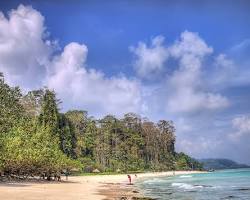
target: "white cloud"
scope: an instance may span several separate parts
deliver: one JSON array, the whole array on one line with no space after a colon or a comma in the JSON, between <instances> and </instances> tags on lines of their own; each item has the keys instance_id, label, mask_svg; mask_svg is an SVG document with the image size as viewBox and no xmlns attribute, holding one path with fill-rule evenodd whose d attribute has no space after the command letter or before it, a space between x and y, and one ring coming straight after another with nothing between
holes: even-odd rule
<instances>
[{"instance_id":1,"label":"white cloud","mask_svg":"<svg viewBox=\"0 0 250 200\"><path fill-rule=\"evenodd\" d=\"M103 73L92 69L87 69L85 65L88 50L86 46L75 43L69 43L64 49L61 55L55 58L51 64L51 67L53 72L48 76L47 81L49 87L55 89L59 96L64 100L65 104L72 108L85 108L91 111L91 113L99 116L101 115L110 113L120 115L129 112L140 112L141 99L140 84L138 81L128 79L124 76L107 78Z\"/></svg>"},{"instance_id":2,"label":"white cloud","mask_svg":"<svg viewBox=\"0 0 250 200\"><path fill-rule=\"evenodd\" d=\"M192 125L187 122L186 121L183 117L181 117L175 121L176 130L179 132L184 133L186 133L191 132L193 127L192 126Z\"/></svg>"},{"instance_id":3,"label":"white cloud","mask_svg":"<svg viewBox=\"0 0 250 200\"><path fill-rule=\"evenodd\" d=\"M207 109L212 110L228 106L229 102L227 99L220 94L206 91L204 86L204 82L202 78L202 67L203 58L213 52L213 49L210 47L195 33L185 31L181 34L181 38L174 43L169 49L170 54L179 61L179 67L173 74L168 81L168 88L171 92L167 100L167 109L174 112L192 112L197 111L203 109Z\"/></svg>"},{"instance_id":4,"label":"white cloud","mask_svg":"<svg viewBox=\"0 0 250 200\"><path fill-rule=\"evenodd\" d=\"M223 54L219 54L215 59L215 64L214 62L215 68L215 73L213 77L214 77L212 83L218 85L227 85L228 87L228 84L232 83L235 78L234 77L237 72L237 70L233 61L228 58L227 55Z\"/></svg>"},{"instance_id":5,"label":"white cloud","mask_svg":"<svg viewBox=\"0 0 250 200\"><path fill-rule=\"evenodd\" d=\"M221 108L228 106L229 103L227 99L219 94L208 93L202 92L197 92L192 88L183 86L182 88L178 88L178 92L168 99L167 109L173 112L193 112L198 111L202 109L213 110Z\"/></svg>"},{"instance_id":6,"label":"white cloud","mask_svg":"<svg viewBox=\"0 0 250 200\"><path fill-rule=\"evenodd\" d=\"M56 44L52 41L46 40L47 33L44 23L44 17L36 10L29 6L20 5L16 10L12 10L9 14L9 18L6 18L2 12L0 14L0 71L3 72L8 83L12 85L19 85L23 88L28 89L32 89L46 85L55 90L59 97L64 103L63 108L76 108L89 110L91 114L99 115L108 113L115 114L120 114L133 111L139 113L142 104L141 100L140 83L135 80L129 79L122 75L118 76L108 77L101 72L90 68L86 69L86 62L88 49L85 45L81 45L77 43L71 43L66 46L60 55L55 55Z\"/></svg>"},{"instance_id":7,"label":"white cloud","mask_svg":"<svg viewBox=\"0 0 250 200\"><path fill-rule=\"evenodd\" d=\"M207 87L205 80L203 77L203 62L205 57L211 55L213 52L213 48L207 45L203 39L196 33L185 31L180 35L180 39L176 40L172 45L167 46L163 44L164 38L160 36L155 37L152 41L152 45L148 47L144 42L140 42L137 48L133 47L132 51L137 57L135 64L136 73L140 76L150 78L157 72L163 72L163 69L167 60L175 60L178 64L172 74L168 74L168 76L163 76L167 80L160 82L159 91L166 94L158 94L161 102L164 97L167 112L186 112L190 113L202 110L214 110L226 107L229 105L229 100L217 92L210 91ZM225 58L223 62L227 62Z\"/></svg>"},{"instance_id":8,"label":"white cloud","mask_svg":"<svg viewBox=\"0 0 250 200\"><path fill-rule=\"evenodd\" d=\"M207 84L209 84L211 88L212 87L216 87L216 88L221 90L227 88L233 87L237 87L242 85L246 85L250 83L249 79L250 71L248 65L240 64L236 62L230 58L225 54L219 54L219 55L215 57L214 61L212 64L211 70L209 71L210 75L207 79Z\"/></svg>"},{"instance_id":9,"label":"white cloud","mask_svg":"<svg viewBox=\"0 0 250 200\"><path fill-rule=\"evenodd\" d=\"M139 42L137 47L130 47L130 50L135 54L136 58L134 65L134 67L138 75L143 78L151 78L156 74L160 72L161 72L168 57L168 53L167 48L163 46L164 41L164 37L160 35L152 39L151 44L152 45L148 46L143 42Z\"/></svg>"},{"instance_id":10,"label":"white cloud","mask_svg":"<svg viewBox=\"0 0 250 200\"><path fill-rule=\"evenodd\" d=\"M109 77L99 71L86 67L86 62L88 50L86 46L75 43L71 43L65 47L63 52L59 55L54 55L56 46L54 42L46 39L47 32L44 23L44 17L36 10L31 7L20 5L16 10L12 10L7 19L1 12L0 17L0 69L5 75L8 82L13 85L19 85L26 89L31 89L47 85L55 90L65 103L63 107L84 108L99 114L109 112L117 114L119 109L122 107L124 112L132 111L137 112L150 112L150 108L154 105L145 104L146 100L142 100L143 92L139 81L125 77L124 75ZM131 47L132 52L138 57L135 63L135 68L139 76L145 78L149 78L163 70L165 63L170 56L178 61L180 66L167 81L167 87L171 94L165 99L168 110L175 112L192 112L201 109L216 109L228 105L228 100L220 94L215 93L208 91L204 91L202 87L202 81L200 76L203 57L204 57L212 52L212 48L207 46L205 42L195 33L185 31L181 34L181 38L169 47L164 46L164 36L158 36L152 39L150 47L141 42L137 47Z\"/></svg>"},{"instance_id":11,"label":"white cloud","mask_svg":"<svg viewBox=\"0 0 250 200\"><path fill-rule=\"evenodd\" d=\"M245 52L249 51L250 45L250 39L248 38L242 41L238 44L234 46L230 49L233 53L237 53L236 54L240 52L243 53L247 53Z\"/></svg>"},{"instance_id":12,"label":"white cloud","mask_svg":"<svg viewBox=\"0 0 250 200\"><path fill-rule=\"evenodd\" d=\"M210 157L212 151L214 154L215 149L218 149L219 146L221 146L222 142L221 140L210 139L206 137L200 136L199 137L193 138L183 138L178 141L177 147L177 151L179 152L181 151L187 153L196 157L197 158L201 157L201 153L202 151L202 155L206 157Z\"/></svg>"},{"instance_id":13,"label":"white cloud","mask_svg":"<svg viewBox=\"0 0 250 200\"><path fill-rule=\"evenodd\" d=\"M248 38L244 40L237 44L227 51L227 55L229 55L225 58L231 62L231 63L221 71L223 73L226 80L223 84L227 86L228 87L233 86L237 86L235 87L250 85L250 78L249 80L250 72L250 67L249 69L250 63L250 56L249 58L250 50L250 39Z\"/></svg>"},{"instance_id":14,"label":"white cloud","mask_svg":"<svg viewBox=\"0 0 250 200\"><path fill-rule=\"evenodd\" d=\"M209 112L228 106L230 102L226 97L222 95L221 90L233 86L243 84L249 84L249 59L241 65L236 61L223 54L213 56L213 49L196 33L184 31L178 40L168 46L164 45L164 36L158 36L152 39L151 44L140 42L136 47L130 47L136 58L134 65L138 78L145 79L156 78L163 73L160 80L155 79L153 83L149 81L145 82L134 78L129 78L123 75L108 76L102 72L94 69L87 65L88 48L84 44L72 43L65 46L62 52L56 52L57 44L49 39L44 22L44 17L36 10L31 7L21 5L15 10L10 11L8 17L0 12L0 71L4 72L7 81L12 85L18 85L26 89L32 89L46 85L55 90L62 101L64 110L71 108L76 109L87 109L91 115L99 116L107 113L118 114L133 111L141 114L146 113L148 117L174 119L177 124L177 148L196 156L200 155L207 156L217 153L220 148L229 156L232 154L230 141L225 135L232 129L231 125L226 125L222 128L215 127L212 123L214 119L220 117L224 120L227 113ZM249 136L249 117L244 116L233 120L233 126L235 133L230 136L234 139L241 139L239 144L243 144L235 153L241 153L247 160L249 156L248 140L243 141L242 137ZM235 49L233 55L237 51L241 56L244 49L248 54L249 41L247 40ZM247 94L239 94L238 99L247 101ZM205 60L212 57L213 62L208 65ZM246 112L246 105L236 109ZM223 131L223 142L219 137ZM187 117L186 113L192 113ZM200 119L196 122L195 117Z\"/></svg>"},{"instance_id":15,"label":"white cloud","mask_svg":"<svg viewBox=\"0 0 250 200\"><path fill-rule=\"evenodd\" d=\"M31 88L40 85L43 78L46 72L46 65L48 62L49 57L53 49L53 44L49 41L45 41L45 36L44 17L37 11L32 8L32 7L20 5L16 10L11 10L7 19L1 11L0 14L0 69L5 75L8 82L14 85L18 84L26 88Z\"/></svg>"},{"instance_id":16,"label":"white cloud","mask_svg":"<svg viewBox=\"0 0 250 200\"><path fill-rule=\"evenodd\" d=\"M235 117L232 121L233 128L237 129L235 130L237 131L229 135L229 137L233 140L237 140L242 137L245 136L250 136L250 117L246 116L242 116L238 117Z\"/></svg>"},{"instance_id":17,"label":"white cloud","mask_svg":"<svg viewBox=\"0 0 250 200\"><path fill-rule=\"evenodd\" d=\"M181 60L181 64L182 64L184 68L199 68L200 66L200 59L209 54L213 52L213 49L206 44L204 40L201 39L197 33L186 31L184 31L181 35L179 40L176 41L170 48L170 52L173 57L182 59Z\"/></svg>"}]
</instances>

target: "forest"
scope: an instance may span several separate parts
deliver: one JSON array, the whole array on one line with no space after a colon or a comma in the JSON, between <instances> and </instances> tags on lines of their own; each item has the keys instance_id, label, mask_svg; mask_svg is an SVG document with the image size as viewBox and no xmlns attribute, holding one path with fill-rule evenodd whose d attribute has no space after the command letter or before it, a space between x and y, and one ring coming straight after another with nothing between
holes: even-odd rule
<instances>
[{"instance_id":1,"label":"forest","mask_svg":"<svg viewBox=\"0 0 250 200\"><path fill-rule=\"evenodd\" d=\"M0 167L1 177L18 178L24 179L33 176L42 176L50 180L55 174L68 173L72 171L87 172L93 172L93 170L97 170L101 172L121 172L179 170L189 170L196 169L201 170L202 166L199 162L183 153L177 153L175 150L175 128L172 121L165 120L161 120L155 123L134 113L127 113L121 118L117 118L112 115L108 115L100 119L96 119L88 115L87 111L79 110L72 110L62 113L59 108L61 102L56 96L55 92L45 88L38 90L30 91L24 94L19 87L11 87L5 81L2 72L0 75Z\"/></svg>"}]
</instances>

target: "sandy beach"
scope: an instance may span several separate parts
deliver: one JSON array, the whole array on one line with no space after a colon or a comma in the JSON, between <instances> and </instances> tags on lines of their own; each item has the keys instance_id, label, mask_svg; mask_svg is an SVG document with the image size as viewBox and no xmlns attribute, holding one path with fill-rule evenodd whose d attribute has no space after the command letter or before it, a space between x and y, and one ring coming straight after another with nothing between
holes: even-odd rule
<instances>
[{"instance_id":1,"label":"sandy beach","mask_svg":"<svg viewBox=\"0 0 250 200\"><path fill-rule=\"evenodd\" d=\"M127 200L133 196L142 196L138 192L134 186L128 185L128 179L126 174L121 174L119 175L106 175L84 176L77 176L69 177L68 181L66 181L64 176L62 182L49 182L45 181L39 182L40 181L32 182L20 182L0 183L0 199L7 200L90 200L113 199L121 199L121 197L127 197ZM145 173L137 174L137 179L134 174L131 175L133 183L142 178L162 176L172 176L174 172L170 171L168 172ZM199 171L179 171L174 173L177 175L184 174L198 173L202 173Z\"/></svg>"}]
</instances>

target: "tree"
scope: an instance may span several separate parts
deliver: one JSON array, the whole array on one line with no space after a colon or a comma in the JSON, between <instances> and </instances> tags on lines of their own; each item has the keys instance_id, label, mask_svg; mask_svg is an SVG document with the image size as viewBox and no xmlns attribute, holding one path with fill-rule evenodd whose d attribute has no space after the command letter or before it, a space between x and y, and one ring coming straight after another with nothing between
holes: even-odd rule
<instances>
[{"instance_id":1,"label":"tree","mask_svg":"<svg viewBox=\"0 0 250 200\"><path fill-rule=\"evenodd\" d=\"M64 114L60 114L59 117L59 133L60 147L63 152L69 157L76 158L75 151L74 153L75 138L75 134L69 120L68 120Z\"/></svg>"},{"instance_id":2,"label":"tree","mask_svg":"<svg viewBox=\"0 0 250 200\"><path fill-rule=\"evenodd\" d=\"M2 149L2 153L1 160L3 160L3 169L6 174L10 176L16 175L19 179L21 177L26 178L29 176L40 175L45 174L49 180L53 174L60 173L62 170L74 168L80 166L77 162L70 159L60 150L55 140L47 140L47 138L51 136L47 129L39 129L34 135L33 133L34 129L32 132L27 132L27 130L20 128L16 128L4 137L5 141Z\"/></svg>"},{"instance_id":3,"label":"tree","mask_svg":"<svg viewBox=\"0 0 250 200\"><path fill-rule=\"evenodd\" d=\"M42 101L42 99L44 95L44 90L42 89L39 90L29 91L26 95L21 98L21 103L24 108L26 113L31 117L35 117L40 115L41 111Z\"/></svg>"},{"instance_id":4,"label":"tree","mask_svg":"<svg viewBox=\"0 0 250 200\"><path fill-rule=\"evenodd\" d=\"M24 118L23 115L24 111L22 106L19 101L21 97L21 93L18 87L13 88L6 84L4 80L4 77L2 73L0 73L0 153L1 151L0 158L0 170L4 168L4 162L2 158L3 154L2 152L5 141L4 139L6 135L13 127L18 125L22 120Z\"/></svg>"},{"instance_id":5,"label":"tree","mask_svg":"<svg viewBox=\"0 0 250 200\"><path fill-rule=\"evenodd\" d=\"M65 113L65 117L68 121L68 124L70 128L73 132L72 137L72 144L74 155L78 158L84 156L85 148L85 135L88 125L90 122L87 116L87 112L86 111L82 111L72 110Z\"/></svg>"},{"instance_id":6,"label":"tree","mask_svg":"<svg viewBox=\"0 0 250 200\"><path fill-rule=\"evenodd\" d=\"M172 121L160 120L157 124L134 113L128 113L121 119L108 115L98 120L88 116L87 111L75 110L71 110L65 113L59 113L58 102L55 92L45 89L31 91L22 97L21 90L17 87L12 88L4 82L4 78L1 72L0 75L0 170L5 172L9 177L25 178L29 176L42 174L50 180L53 174L59 173L63 170L69 170L72 168L81 168L84 166L85 171L91 172L96 168L102 171L121 171L125 172L129 171L152 170L159 171L173 169L181 170L186 169L202 169L201 164L194 159L183 153L175 153L175 129Z\"/></svg>"},{"instance_id":7,"label":"tree","mask_svg":"<svg viewBox=\"0 0 250 200\"><path fill-rule=\"evenodd\" d=\"M54 92L47 89L46 89L42 100L42 104L41 111L40 115L38 119L39 120L39 124L41 127L50 129L52 135L53 134L58 134L59 132L59 114L57 104L58 101L57 100Z\"/></svg>"},{"instance_id":8,"label":"tree","mask_svg":"<svg viewBox=\"0 0 250 200\"><path fill-rule=\"evenodd\" d=\"M19 123L19 122L23 117L24 110L21 104L20 103L21 93L19 88L17 87L12 88L4 82L4 78L2 74L0 77L0 134L4 134L8 132L15 124Z\"/></svg>"},{"instance_id":9,"label":"tree","mask_svg":"<svg viewBox=\"0 0 250 200\"><path fill-rule=\"evenodd\" d=\"M179 170L202 170L203 168L202 164L200 163L196 160L190 157L184 153L183 152L179 152L181 153L176 154L176 169Z\"/></svg>"}]
</instances>

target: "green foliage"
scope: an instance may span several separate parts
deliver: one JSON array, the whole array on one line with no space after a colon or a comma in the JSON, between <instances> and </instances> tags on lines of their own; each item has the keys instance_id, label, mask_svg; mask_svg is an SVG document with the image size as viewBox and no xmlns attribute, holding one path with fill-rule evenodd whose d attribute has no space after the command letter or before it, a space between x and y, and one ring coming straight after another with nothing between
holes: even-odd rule
<instances>
[{"instance_id":1,"label":"green foliage","mask_svg":"<svg viewBox=\"0 0 250 200\"><path fill-rule=\"evenodd\" d=\"M85 111L81 111L73 110L72 111L68 111L68 112L64 114L65 117L68 122L69 127L72 132L72 155L73 153L75 157L79 158L83 156L86 148L85 140L85 133L88 133L87 128L89 124L88 121L87 117L87 113Z\"/></svg>"},{"instance_id":2,"label":"green foliage","mask_svg":"<svg viewBox=\"0 0 250 200\"><path fill-rule=\"evenodd\" d=\"M54 174L59 174L63 171L67 171L75 168L82 169L86 172L91 172L95 169L104 172L119 172L152 170L157 171L175 169L179 170L200 169L203 167L197 161L182 153L175 153L175 129L172 121L160 120L157 124L146 119L142 119L139 115L132 113L125 114L122 119L118 119L110 114L99 120L95 120L84 111L72 110L64 114L59 112L58 105L58 101L54 92L47 89L32 91L23 96L18 88L12 88L5 83L3 77L0 72L0 170L6 172L4 174L21 177L25 177L33 175L44 175L49 179Z\"/></svg>"},{"instance_id":3,"label":"green foliage","mask_svg":"<svg viewBox=\"0 0 250 200\"><path fill-rule=\"evenodd\" d=\"M19 120L23 117L22 112L23 114L23 108L19 101L21 97L21 93L18 87L12 88L5 83L4 80L3 76L0 76L0 134L4 134L10 130L15 124L19 123Z\"/></svg>"},{"instance_id":4,"label":"green foliage","mask_svg":"<svg viewBox=\"0 0 250 200\"><path fill-rule=\"evenodd\" d=\"M0 170L3 170L4 166L4 163L2 159L3 154L2 152L3 146L5 142L5 137L8 132L15 126L19 125L24 117L22 114L24 110L22 106L19 102L21 95L19 88L15 87L16 88L12 88L4 82L4 78L2 73L0 73L0 153L1 151L0 158Z\"/></svg>"},{"instance_id":5,"label":"green foliage","mask_svg":"<svg viewBox=\"0 0 250 200\"><path fill-rule=\"evenodd\" d=\"M40 130L35 134L29 133L24 130L20 128L14 128L10 133L6 134L4 139L5 141L4 145L2 149L2 155L1 159L4 163L3 167L4 171L13 174L21 175L25 176L32 175L39 175L43 173L51 174L52 173L59 172L65 169L77 167L76 163L68 158L59 148L55 140L51 141L47 139L50 133L46 129Z\"/></svg>"},{"instance_id":6,"label":"green foliage","mask_svg":"<svg viewBox=\"0 0 250 200\"><path fill-rule=\"evenodd\" d=\"M176 161L175 168L178 170L202 170L203 168L202 164L200 163L196 160L190 157L182 152L176 155Z\"/></svg>"},{"instance_id":7,"label":"green foliage","mask_svg":"<svg viewBox=\"0 0 250 200\"><path fill-rule=\"evenodd\" d=\"M60 114L59 117L59 133L60 147L63 152L69 157L76 158L75 152L74 152L76 140L74 130L73 132L73 128L70 122L65 116L66 115Z\"/></svg>"},{"instance_id":8,"label":"green foliage","mask_svg":"<svg viewBox=\"0 0 250 200\"><path fill-rule=\"evenodd\" d=\"M49 178L52 174L59 173L64 170L69 170L73 168L81 168L80 162L75 160L70 159L68 154L63 152L60 148L60 142L65 144L63 150L71 152L72 146L66 142L68 142L68 124L64 123L64 117L60 117L57 106L57 101L54 93L48 90L30 93L23 98L20 91L18 88L12 88L5 84L2 75L0 78L0 123L1 123L0 130L0 170L9 176L26 177L33 175L39 175L44 174ZM44 94L37 99L33 99L34 94ZM37 107L40 107L39 115L37 118Z\"/></svg>"},{"instance_id":9,"label":"green foliage","mask_svg":"<svg viewBox=\"0 0 250 200\"><path fill-rule=\"evenodd\" d=\"M40 115L38 119L39 121L39 125L44 128L50 129L51 133L53 134L57 134L59 129L59 114L57 106L57 100L54 92L47 89L46 88L43 98L42 102L42 106Z\"/></svg>"}]
</instances>

